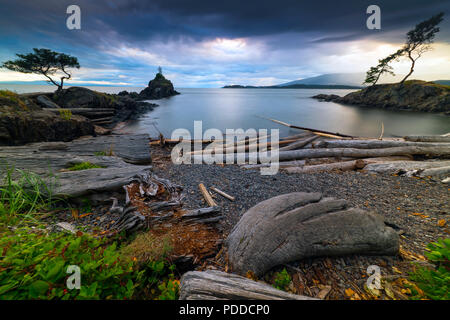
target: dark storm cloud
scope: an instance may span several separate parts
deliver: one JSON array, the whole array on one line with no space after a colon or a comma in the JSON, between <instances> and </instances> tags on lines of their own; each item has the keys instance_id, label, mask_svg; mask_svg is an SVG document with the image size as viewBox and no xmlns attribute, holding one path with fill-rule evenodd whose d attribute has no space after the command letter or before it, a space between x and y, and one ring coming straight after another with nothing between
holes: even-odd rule
<instances>
[{"instance_id":1,"label":"dark storm cloud","mask_svg":"<svg viewBox=\"0 0 450 320\"><path fill-rule=\"evenodd\" d=\"M47 32L65 38L69 36L83 42L90 43L102 42L102 35L113 35L131 42L145 41L155 38L177 39L187 37L194 39L203 39L213 37L239 37L268 36L288 32L317 32L319 41L344 41L375 35L365 27L366 9L371 4L378 4L382 10L382 29L388 32L411 27L419 21L441 11L449 11L450 2L439 0L382 1L364 0L337 1L261 0L257 1L165 0L139 1L135 0L95 1L52 0L48 1L16 1L0 0L0 27L11 32L18 30ZM66 7L71 4L77 4L81 7L83 28L88 32L68 33L65 29Z\"/></svg>"},{"instance_id":2,"label":"dark storm cloud","mask_svg":"<svg viewBox=\"0 0 450 320\"><path fill-rule=\"evenodd\" d=\"M360 46L355 49L349 49L346 42L358 40L373 40L377 43L394 43L394 47L404 41L406 32L419 22L441 11L447 13L436 42L450 42L450 0L414 0L404 1L382 0L307 0L153 0L149 1L121 0L0 0L0 61L13 58L15 53L24 53L35 47L44 47L78 56L82 67L88 69L79 78L95 80L105 79L113 81L119 77L134 83L147 83L149 74L161 64L182 85L193 86L207 82L214 86L231 83L254 84L273 84L329 72L350 72L362 71L378 59L378 55L369 56L376 46L363 46L371 41L360 41ZM73 3L81 7L81 30L70 30L66 29L67 7ZM373 3L381 7L381 30L370 30L366 29L367 7ZM0 74L0 81L6 77Z\"/></svg>"}]
</instances>

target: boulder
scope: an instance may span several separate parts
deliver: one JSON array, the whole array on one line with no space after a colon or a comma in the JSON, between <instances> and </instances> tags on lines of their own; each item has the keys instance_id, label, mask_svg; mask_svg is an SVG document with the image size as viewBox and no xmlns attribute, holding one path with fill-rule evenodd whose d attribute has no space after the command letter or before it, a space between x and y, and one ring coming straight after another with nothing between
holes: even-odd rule
<instances>
[{"instance_id":1,"label":"boulder","mask_svg":"<svg viewBox=\"0 0 450 320\"><path fill-rule=\"evenodd\" d=\"M161 73L157 73L154 79L150 81L148 85L145 89L140 92L139 96L141 100L152 99L159 99L168 97L179 94L176 90L175 92L172 82L164 77Z\"/></svg>"},{"instance_id":2,"label":"boulder","mask_svg":"<svg viewBox=\"0 0 450 320\"><path fill-rule=\"evenodd\" d=\"M255 281L236 275L213 270L209 270L204 272L194 271L188 272L183 275L180 281L180 300L271 300L316 300L316 299L304 296L291 294L277 289L265 283Z\"/></svg>"},{"instance_id":3,"label":"boulder","mask_svg":"<svg viewBox=\"0 0 450 320\"><path fill-rule=\"evenodd\" d=\"M57 109L61 107L55 103L46 96L44 95L40 95L36 98L36 102L43 108L48 108Z\"/></svg>"},{"instance_id":4,"label":"boulder","mask_svg":"<svg viewBox=\"0 0 450 320\"><path fill-rule=\"evenodd\" d=\"M226 240L229 261L232 271L243 275L252 270L259 277L273 267L286 263L312 257L325 256L336 256L352 254L395 255L399 249L399 241L397 233L385 224L382 218L376 214L356 208L349 208L346 200L330 198L324 198L321 193L289 193L266 200L249 209L241 218Z\"/></svg>"}]
</instances>

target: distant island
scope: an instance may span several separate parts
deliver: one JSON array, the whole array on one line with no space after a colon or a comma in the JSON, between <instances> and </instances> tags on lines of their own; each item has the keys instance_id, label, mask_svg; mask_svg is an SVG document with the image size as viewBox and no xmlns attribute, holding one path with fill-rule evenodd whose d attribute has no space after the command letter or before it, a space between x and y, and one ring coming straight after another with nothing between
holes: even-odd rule
<instances>
[{"instance_id":1,"label":"distant island","mask_svg":"<svg viewBox=\"0 0 450 320\"><path fill-rule=\"evenodd\" d=\"M292 84L294 85L276 86L278 85L272 86L254 86L232 85L227 85L221 88L232 89L360 89L364 88L362 86L340 85L320 85L310 84L312 85L306 84Z\"/></svg>"}]
</instances>

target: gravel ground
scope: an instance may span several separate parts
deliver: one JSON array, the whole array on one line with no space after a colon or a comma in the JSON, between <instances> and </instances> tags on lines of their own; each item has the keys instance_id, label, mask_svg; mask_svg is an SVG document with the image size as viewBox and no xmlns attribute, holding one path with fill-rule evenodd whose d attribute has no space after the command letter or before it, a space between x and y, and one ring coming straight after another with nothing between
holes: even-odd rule
<instances>
[{"instance_id":1,"label":"gravel ground","mask_svg":"<svg viewBox=\"0 0 450 320\"><path fill-rule=\"evenodd\" d=\"M412 250L423 253L424 246L431 241L448 236L449 228L437 226L438 221L442 219L447 220L450 209L450 189L447 185L435 180L357 172L300 174L286 174L280 172L273 176L263 176L257 169L243 169L236 165L174 165L166 161L168 156L164 155L164 160L155 160L154 172L158 175L168 179L182 186L186 195L185 207L189 209L197 208L206 206L198 187L198 183L204 183L207 188L215 187L235 197L236 201L232 202L211 191L218 205L222 207L226 219L222 223L225 236L239 220L240 216L251 207L264 200L281 194L293 192L322 192L324 196L328 196L345 199L354 206L373 211L384 216L386 222L403 231L403 236L411 241L407 246Z\"/></svg>"},{"instance_id":2,"label":"gravel ground","mask_svg":"<svg viewBox=\"0 0 450 320\"><path fill-rule=\"evenodd\" d=\"M315 296L328 285L332 287L326 299L367 299L374 298L363 289L367 275L366 269L370 265L380 265L382 275L393 280L407 277L407 273L412 269L412 260L421 262L427 244L440 238L447 237L450 232L448 226L448 215L450 211L450 187L437 180L355 172L300 174L291 174L279 173L273 176L264 176L256 169L243 169L236 165L173 165L170 161L168 150L153 148L154 173L182 186L186 195L184 208L192 209L207 206L198 188L198 183L203 183L207 188L215 187L235 197L234 203L211 191L225 218L221 223L224 239L247 210L261 201L281 194L293 192L321 192L326 196L346 199L351 205L376 212L384 217L386 222L400 234L400 242L402 250L407 253L392 257L351 256L347 257L310 259L292 264L286 266L293 277L293 293ZM393 290L396 299L406 299L407 295L401 293L401 284ZM390 298L383 290L378 298ZM419 259L405 258L412 255L421 257ZM440 220L446 221L444 226L437 225ZM269 282L272 273L268 273L265 280Z\"/></svg>"},{"instance_id":3,"label":"gravel ground","mask_svg":"<svg viewBox=\"0 0 450 320\"><path fill-rule=\"evenodd\" d=\"M261 201L281 194L293 192L321 192L326 196L346 199L351 205L376 212L384 217L386 222L400 234L401 254L392 257L364 256L330 257L310 259L289 264L275 269L267 274L264 280L272 284L274 272L286 267L293 279L289 291L310 296L315 296L329 288L326 299L373 299L373 295L368 294L364 287L367 276L367 266L376 265L380 267L382 276L393 281L403 280L413 268L412 262L425 263L423 256L427 244L440 238L447 237L449 233L448 222L450 191L449 186L437 180L365 173L359 172L296 174L279 173L273 176L263 176L258 169L243 169L236 165L173 165L170 159L170 150L162 148L152 148L153 170L155 174L182 186L186 195L183 208L192 209L207 206L197 186L201 182L208 188L215 187L235 197L235 201L228 200L210 190L217 204L221 207L224 218L218 227L223 234L224 239L246 211ZM77 226L84 226L87 230L103 230L119 216L108 212L110 203L91 209L92 213L80 219L73 219L72 211L66 211L48 220L69 222ZM396 299L408 299L401 282L388 284ZM217 259L211 259L204 264L202 268L225 269L224 254ZM387 292L382 290L378 299L391 298ZM446 221L443 226L438 226L438 221Z\"/></svg>"}]
</instances>

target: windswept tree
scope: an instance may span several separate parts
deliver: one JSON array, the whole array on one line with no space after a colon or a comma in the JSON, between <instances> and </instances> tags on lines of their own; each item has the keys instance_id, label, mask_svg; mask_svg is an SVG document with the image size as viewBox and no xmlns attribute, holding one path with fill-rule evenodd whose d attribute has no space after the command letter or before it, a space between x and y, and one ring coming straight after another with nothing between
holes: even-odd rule
<instances>
[{"instance_id":1,"label":"windswept tree","mask_svg":"<svg viewBox=\"0 0 450 320\"><path fill-rule=\"evenodd\" d=\"M407 40L403 47L396 52L383 59L380 59L378 65L369 69L366 74L366 78L363 84L370 84L375 85L383 74L386 73L394 75L393 69L389 64L395 60L397 61L402 57L407 57L411 62L410 72L399 82L402 83L414 72L415 62L426 52L430 50L436 34L441 30L437 26L443 19L444 13L440 13L416 25L415 28L407 33Z\"/></svg>"},{"instance_id":2,"label":"windswept tree","mask_svg":"<svg viewBox=\"0 0 450 320\"><path fill-rule=\"evenodd\" d=\"M53 84L58 87L57 91L63 90L64 80L71 79L71 73L68 72L67 68L80 68L77 58L63 53L59 53L48 49L41 49L33 48L34 53L22 54L16 54L19 59L7 61L3 63L2 67L16 72L39 74L44 76L48 79L48 82ZM59 77L60 79L59 83L50 76Z\"/></svg>"},{"instance_id":3,"label":"windswept tree","mask_svg":"<svg viewBox=\"0 0 450 320\"><path fill-rule=\"evenodd\" d=\"M383 59L379 59L379 64L375 67L371 67L369 71L366 74L366 78L363 84L368 84L375 85L379 80L382 75L386 73L395 76L393 69L390 65L391 61L398 60L399 58L403 53L403 49L401 49L396 52Z\"/></svg>"},{"instance_id":4,"label":"windswept tree","mask_svg":"<svg viewBox=\"0 0 450 320\"><path fill-rule=\"evenodd\" d=\"M427 51L431 50L431 44L433 43L436 33L440 31L440 28L436 26L441 23L443 19L444 14L442 12L416 25L415 28L407 33L407 39L405 44L402 50L404 51L404 55L411 61L411 65L409 73L402 79L401 84L414 72L415 62Z\"/></svg>"}]
</instances>

